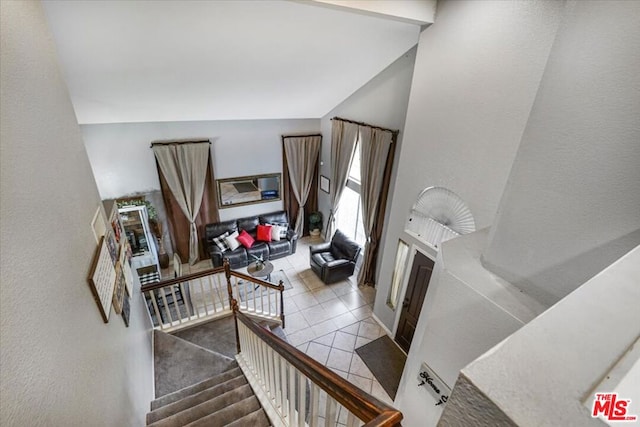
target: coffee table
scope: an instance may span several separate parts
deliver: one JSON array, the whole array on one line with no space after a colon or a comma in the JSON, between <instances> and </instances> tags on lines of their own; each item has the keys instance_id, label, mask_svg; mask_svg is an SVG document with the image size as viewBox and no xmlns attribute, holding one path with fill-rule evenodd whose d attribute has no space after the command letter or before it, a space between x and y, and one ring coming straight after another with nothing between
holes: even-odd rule
<instances>
[{"instance_id":1,"label":"coffee table","mask_svg":"<svg viewBox=\"0 0 640 427\"><path fill-rule=\"evenodd\" d=\"M273 271L274 267L272 263L268 261L263 261L263 268L258 270L256 262L251 262L247 267L247 273L253 277L262 279L263 278L270 282L271 277L270 276Z\"/></svg>"}]
</instances>

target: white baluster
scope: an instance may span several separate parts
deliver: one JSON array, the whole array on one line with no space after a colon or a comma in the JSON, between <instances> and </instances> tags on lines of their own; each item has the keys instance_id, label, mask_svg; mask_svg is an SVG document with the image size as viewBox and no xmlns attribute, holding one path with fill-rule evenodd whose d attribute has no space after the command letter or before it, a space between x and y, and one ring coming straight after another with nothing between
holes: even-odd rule
<instances>
[{"instance_id":1,"label":"white baluster","mask_svg":"<svg viewBox=\"0 0 640 427\"><path fill-rule=\"evenodd\" d=\"M289 425L293 426L295 422L295 402L296 384L295 380L296 372L294 366L287 363L289 366L288 372L289 378L288 396L289 414Z\"/></svg>"},{"instance_id":2,"label":"white baluster","mask_svg":"<svg viewBox=\"0 0 640 427\"><path fill-rule=\"evenodd\" d=\"M207 316L209 315L209 311L207 305L205 296L206 296L203 285L201 280L198 280L199 286L200 284L201 295L201 299L203 303L205 314Z\"/></svg>"},{"instance_id":3,"label":"white baluster","mask_svg":"<svg viewBox=\"0 0 640 427\"><path fill-rule=\"evenodd\" d=\"M347 420L347 427L357 427L359 419L358 421L358 419L353 413L349 411L348 413ZM343 408L343 410L348 410L345 408Z\"/></svg>"},{"instance_id":4,"label":"white baluster","mask_svg":"<svg viewBox=\"0 0 640 427\"><path fill-rule=\"evenodd\" d=\"M159 291L164 305L164 309L167 314L169 321L169 325L172 325L173 321L172 318L168 305L165 295L165 288L160 288Z\"/></svg>"},{"instance_id":5,"label":"white baluster","mask_svg":"<svg viewBox=\"0 0 640 427\"><path fill-rule=\"evenodd\" d=\"M150 290L152 291L148 291L148 293L153 305L155 315L157 322L161 329L165 328L164 327L161 316L160 311L157 305L155 295L155 290Z\"/></svg>"},{"instance_id":6,"label":"white baluster","mask_svg":"<svg viewBox=\"0 0 640 427\"><path fill-rule=\"evenodd\" d=\"M287 363L284 358L280 357L280 364L281 396L281 415L284 419L288 411L288 397L287 389L288 391L287 376Z\"/></svg>"},{"instance_id":7,"label":"white baluster","mask_svg":"<svg viewBox=\"0 0 640 427\"><path fill-rule=\"evenodd\" d=\"M307 402L306 399L306 378L300 371L298 374L299 381L298 386L298 427L305 427L305 418Z\"/></svg>"},{"instance_id":8,"label":"white baluster","mask_svg":"<svg viewBox=\"0 0 640 427\"><path fill-rule=\"evenodd\" d=\"M187 281L187 283L182 282L177 286L179 286L185 308L187 315L188 319L192 319L191 318L193 314L190 307L190 291L189 294L185 293L185 288L188 288L189 285ZM189 295L189 300L187 300L187 295Z\"/></svg>"},{"instance_id":9,"label":"white baluster","mask_svg":"<svg viewBox=\"0 0 640 427\"><path fill-rule=\"evenodd\" d=\"M173 304L176 311L177 317L180 325L181 323L182 325L182 317L176 296L175 290L175 286L170 286L171 293L173 300Z\"/></svg>"},{"instance_id":10,"label":"white baluster","mask_svg":"<svg viewBox=\"0 0 640 427\"><path fill-rule=\"evenodd\" d=\"M336 402L331 396L327 394L326 400L325 419L325 427L330 427L336 424Z\"/></svg>"},{"instance_id":11,"label":"white baluster","mask_svg":"<svg viewBox=\"0 0 640 427\"><path fill-rule=\"evenodd\" d=\"M310 383L310 414L309 419L310 423L310 427L318 427L319 403L320 392L320 388L314 383Z\"/></svg>"},{"instance_id":12,"label":"white baluster","mask_svg":"<svg viewBox=\"0 0 640 427\"><path fill-rule=\"evenodd\" d=\"M214 291L214 287L212 283L212 278L211 276L207 276L208 279L207 282L209 286L209 290L208 294L211 300L213 307L213 312L216 313L218 312L216 305L216 303ZM202 281L202 278L198 279Z\"/></svg>"}]
</instances>

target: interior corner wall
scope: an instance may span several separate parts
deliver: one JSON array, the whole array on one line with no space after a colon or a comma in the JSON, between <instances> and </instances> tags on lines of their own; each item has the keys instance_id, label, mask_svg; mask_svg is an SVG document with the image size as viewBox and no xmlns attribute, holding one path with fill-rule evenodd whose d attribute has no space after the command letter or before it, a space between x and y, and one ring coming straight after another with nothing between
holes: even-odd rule
<instances>
[{"instance_id":1,"label":"interior corner wall","mask_svg":"<svg viewBox=\"0 0 640 427\"><path fill-rule=\"evenodd\" d=\"M321 118L321 127L323 138L320 174L332 179L331 152L331 118L336 117L358 121L390 129L400 130L397 142L393 170L397 170L398 160L403 138L403 132L416 54L415 46L399 58L348 98ZM319 190L318 202L320 210L323 214L324 226L326 227L330 211L329 194ZM388 218L394 195L392 191L395 179L394 174L390 185L387 206L386 220ZM380 251L378 259L382 259L385 255Z\"/></svg>"},{"instance_id":2,"label":"interior corner wall","mask_svg":"<svg viewBox=\"0 0 640 427\"><path fill-rule=\"evenodd\" d=\"M150 146L153 141L191 138L208 139L212 142L211 149L215 179L282 172L282 149L281 138L282 134L317 133L320 128L320 119L285 119L280 120L244 120L126 123L81 125L82 134L101 197L105 199L117 198L133 194L159 190L160 186L154 156ZM283 208L282 200L233 208L220 209L220 219L224 220L279 210Z\"/></svg>"},{"instance_id":3,"label":"interior corner wall","mask_svg":"<svg viewBox=\"0 0 640 427\"><path fill-rule=\"evenodd\" d=\"M407 215L422 190L431 186L443 186L457 193L468 205L475 218L477 230L486 227L492 223L525 127L560 19L564 2L450 1L439 1L435 23L422 32L419 42L403 139L387 230L374 310L376 316L391 330L397 313L385 305L393 272L394 255L399 238L413 244L416 240L404 232Z\"/></svg>"},{"instance_id":4,"label":"interior corner wall","mask_svg":"<svg viewBox=\"0 0 640 427\"><path fill-rule=\"evenodd\" d=\"M59 71L54 45L40 3L35 1L2 1L0 5L1 61L0 166L0 233L1 237L0 288L0 426L143 425L153 394L152 362L150 325L139 294L132 302L130 328L126 327L121 317L112 312L109 324L104 324L86 279L97 247L90 222L101 203L67 89Z\"/></svg>"},{"instance_id":5,"label":"interior corner wall","mask_svg":"<svg viewBox=\"0 0 640 427\"><path fill-rule=\"evenodd\" d=\"M601 1L597 2L570 2L566 19L558 34L508 182L484 258L487 267L546 304L551 305L575 289L640 242L640 54L640 2Z\"/></svg>"}]
</instances>

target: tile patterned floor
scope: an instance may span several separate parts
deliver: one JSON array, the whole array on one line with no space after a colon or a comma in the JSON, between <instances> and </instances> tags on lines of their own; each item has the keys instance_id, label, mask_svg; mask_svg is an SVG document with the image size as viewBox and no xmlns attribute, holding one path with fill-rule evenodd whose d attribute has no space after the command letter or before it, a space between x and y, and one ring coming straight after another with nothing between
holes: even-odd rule
<instances>
[{"instance_id":1,"label":"tile patterned floor","mask_svg":"<svg viewBox=\"0 0 640 427\"><path fill-rule=\"evenodd\" d=\"M307 238L299 239L296 254L273 261L275 270L283 269L293 287L284 291L284 303L286 318L286 326L285 333L289 342L308 355L359 387L388 404L394 403L355 351L355 349L384 335L385 331L372 316L372 308L375 297L375 289L368 287L358 287L356 283L356 274L347 280L326 286L309 267L309 245L321 242ZM194 272L212 267L208 259L193 266L183 265L183 273Z\"/></svg>"}]
</instances>

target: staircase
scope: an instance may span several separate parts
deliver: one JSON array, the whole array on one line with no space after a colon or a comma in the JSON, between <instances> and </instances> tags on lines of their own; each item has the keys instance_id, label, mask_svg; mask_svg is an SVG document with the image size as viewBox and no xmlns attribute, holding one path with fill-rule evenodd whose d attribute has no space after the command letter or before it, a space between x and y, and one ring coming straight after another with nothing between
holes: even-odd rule
<instances>
[{"instance_id":1,"label":"staircase","mask_svg":"<svg viewBox=\"0 0 640 427\"><path fill-rule=\"evenodd\" d=\"M254 427L271 426L270 422L237 363L233 358L236 352L235 343L235 330L232 316L185 330L172 335L156 330L154 334L154 354L156 385L156 398L151 404L151 412L147 413L146 425L157 427L200 426L250 426ZM263 324L264 327L279 335L283 335L278 323Z\"/></svg>"},{"instance_id":2,"label":"staircase","mask_svg":"<svg viewBox=\"0 0 640 427\"><path fill-rule=\"evenodd\" d=\"M151 411L147 415L147 425L155 427L200 426L251 426L255 427L270 426L270 422L248 383L235 361L232 366L220 374L195 384L156 399L151 404Z\"/></svg>"}]
</instances>

